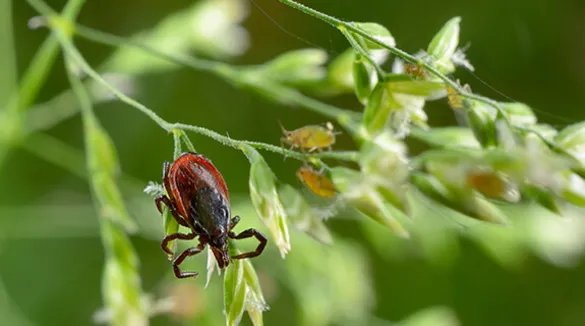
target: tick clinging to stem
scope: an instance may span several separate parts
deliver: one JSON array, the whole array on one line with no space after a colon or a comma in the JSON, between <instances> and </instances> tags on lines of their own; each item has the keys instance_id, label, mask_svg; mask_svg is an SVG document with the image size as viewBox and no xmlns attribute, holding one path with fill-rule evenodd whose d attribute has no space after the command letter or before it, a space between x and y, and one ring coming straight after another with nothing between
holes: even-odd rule
<instances>
[{"instance_id":1,"label":"tick clinging to stem","mask_svg":"<svg viewBox=\"0 0 585 326\"><path fill-rule=\"evenodd\" d=\"M174 275L178 278L196 277L198 272L182 272L179 265L188 257L199 254L208 243L221 269L230 264L230 258L239 259L255 257L261 254L267 243L266 237L256 229L248 229L237 235L231 231L241 219L237 216L231 218L229 196L227 186L222 176L210 160L202 155L193 153L184 153L172 163L167 162L163 163L163 182L168 196L162 195L154 199L158 209L162 214L162 204L166 205L172 215L181 226L187 227L192 231L188 234L176 233L165 236L162 241L161 246L164 251L172 257L173 253L168 246L169 242L176 239L189 240L199 237L199 244L195 247L188 248L173 260ZM240 239L255 237L260 242L255 251L229 257L228 250L229 243L227 238Z\"/></svg>"}]
</instances>

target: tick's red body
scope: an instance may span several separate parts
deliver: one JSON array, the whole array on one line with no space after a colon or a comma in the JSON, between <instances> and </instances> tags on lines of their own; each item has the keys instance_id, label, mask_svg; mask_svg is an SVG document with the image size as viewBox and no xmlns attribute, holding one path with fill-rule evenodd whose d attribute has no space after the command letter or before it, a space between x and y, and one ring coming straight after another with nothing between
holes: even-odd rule
<instances>
[{"instance_id":1,"label":"tick's red body","mask_svg":"<svg viewBox=\"0 0 585 326\"><path fill-rule=\"evenodd\" d=\"M236 259L255 257L263 251L267 241L265 237L258 231L254 229L249 229L237 235L231 231L239 221L239 217L231 218L228 188L221 174L210 161L202 155L193 153L184 153L172 163L165 162L163 166L163 180L168 196L159 196L155 201L158 208L162 213L161 203L165 204L180 225L192 229L190 234L177 233L166 236L162 242L162 249L172 256L172 252L168 247L168 242L177 239L189 240L199 236L199 246L187 249L173 261L175 275L179 278L197 276L197 272L181 272L179 266L186 258L202 251L206 244L209 244L221 268L227 267L230 260L228 253L228 237L236 239L246 238L254 236L261 242L255 252L241 254L230 258Z\"/></svg>"}]
</instances>

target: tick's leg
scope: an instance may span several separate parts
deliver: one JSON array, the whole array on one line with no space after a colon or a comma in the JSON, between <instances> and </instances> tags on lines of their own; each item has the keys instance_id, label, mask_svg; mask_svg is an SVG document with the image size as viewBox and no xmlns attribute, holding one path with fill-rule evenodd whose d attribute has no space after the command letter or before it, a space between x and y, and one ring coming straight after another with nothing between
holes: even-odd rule
<instances>
[{"instance_id":1,"label":"tick's leg","mask_svg":"<svg viewBox=\"0 0 585 326\"><path fill-rule=\"evenodd\" d=\"M237 235L232 232L228 234L230 238L237 239L242 239L246 238L255 237L260 242L258 246L255 251L241 254L236 256L233 256L232 259L239 259L256 257L262 253L267 243L267 239L262 233L255 229L249 229L244 231Z\"/></svg>"},{"instance_id":2,"label":"tick's leg","mask_svg":"<svg viewBox=\"0 0 585 326\"><path fill-rule=\"evenodd\" d=\"M177 278L185 278L192 277L196 278L198 274L198 272L182 272L179 265L188 257L195 255L201 252L202 248L201 243L198 247L194 247L186 249L184 252L173 261L173 265L174 273Z\"/></svg>"},{"instance_id":3,"label":"tick's leg","mask_svg":"<svg viewBox=\"0 0 585 326\"><path fill-rule=\"evenodd\" d=\"M170 184L169 175L171 165L170 162L164 162L163 165L163 174L162 178L164 183L165 188L168 194L172 196Z\"/></svg>"},{"instance_id":4,"label":"tick's leg","mask_svg":"<svg viewBox=\"0 0 585 326\"><path fill-rule=\"evenodd\" d=\"M155 199L155 203L160 213L162 214L162 204L166 205L172 215L179 224L186 227L189 227L187 223L182 219L175 206L171 201L166 195L161 195Z\"/></svg>"},{"instance_id":5,"label":"tick's leg","mask_svg":"<svg viewBox=\"0 0 585 326\"><path fill-rule=\"evenodd\" d=\"M194 233L189 234L175 233L165 236L162 241L161 246L162 250L166 252L169 256L170 257L174 256L174 254L170 248L168 246L169 242L175 240L179 239L182 240L189 240L193 239L198 235Z\"/></svg>"},{"instance_id":6,"label":"tick's leg","mask_svg":"<svg viewBox=\"0 0 585 326\"><path fill-rule=\"evenodd\" d=\"M239 216L236 216L232 218L230 223L229 230L230 232L237 224L238 222L239 224L240 218Z\"/></svg>"}]
</instances>

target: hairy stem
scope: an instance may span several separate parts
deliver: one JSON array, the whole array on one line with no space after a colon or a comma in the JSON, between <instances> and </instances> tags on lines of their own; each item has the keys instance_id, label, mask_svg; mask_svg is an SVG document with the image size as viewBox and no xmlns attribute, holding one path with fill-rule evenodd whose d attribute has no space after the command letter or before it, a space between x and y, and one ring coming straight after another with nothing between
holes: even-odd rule
<instances>
[{"instance_id":1,"label":"hairy stem","mask_svg":"<svg viewBox=\"0 0 585 326\"><path fill-rule=\"evenodd\" d=\"M512 124L499 102L483 96L471 93L447 76L442 73L430 64L418 59L415 57L400 49L389 45L381 41L359 28L353 23L344 21L323 13L292 0L278 0L282 3L323 21L342 31L347 30L361 36L365 39L388 50L393 54L407 62L419 65L443 81L449 86L453 88L460 96L486 104L496 109L499 115L511 129L519 131L528 131L534 133L540 138L545 140L545 137L535 130L522 128ZM574 161L575 157L554 143L546 140L546 143L550 148Z\"/></svg>"}]
</instances>

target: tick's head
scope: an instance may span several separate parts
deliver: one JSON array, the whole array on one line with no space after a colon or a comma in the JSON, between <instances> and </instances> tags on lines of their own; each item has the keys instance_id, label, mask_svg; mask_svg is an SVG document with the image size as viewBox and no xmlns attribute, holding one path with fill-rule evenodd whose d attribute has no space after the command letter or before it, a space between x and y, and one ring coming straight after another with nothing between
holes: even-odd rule
<instances>
[{"instance_id":1,"label":"tick's head","mask_svg":"<svg viewBox=\"0 0 585 326\"><path fill-rule=\"evenodd\" d=\"M218 263L219 268L223 268L229 265L229 243L227 239L227 233L223 233L216 236L210 237L209 244L211 249Z\"/></svg>"}]
</instances>

